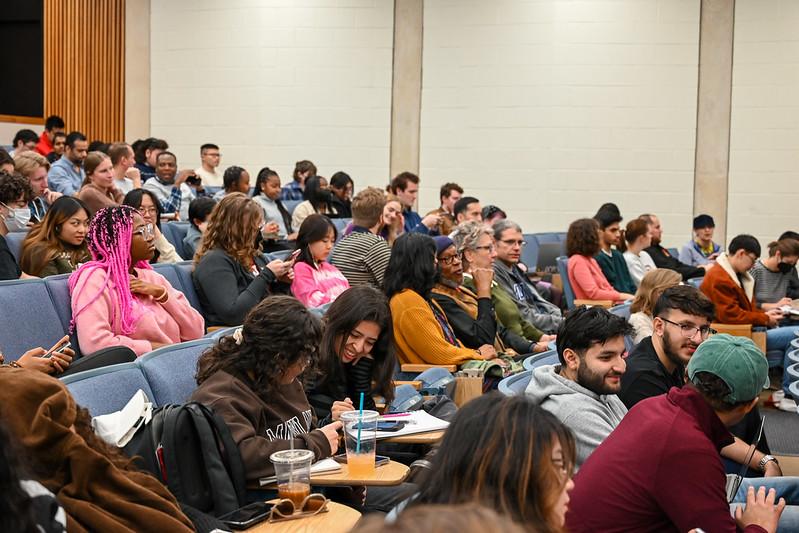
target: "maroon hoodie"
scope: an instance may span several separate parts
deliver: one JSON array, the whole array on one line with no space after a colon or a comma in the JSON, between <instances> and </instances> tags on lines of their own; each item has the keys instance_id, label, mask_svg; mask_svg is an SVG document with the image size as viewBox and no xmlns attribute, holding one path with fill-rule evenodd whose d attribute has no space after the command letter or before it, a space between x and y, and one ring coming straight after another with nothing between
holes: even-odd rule
<instances>
[{"instance_id":1,"label":"maroon hoodie","mask_svg":"<svg viewBox=\"0 0 799 533\"><path fill-rule=\"evenodd\" d=\"M725 492L726 476L719 454L720 449L733 443L732 436L713 410L696 389L688 386L681 389L674 387L667 394L642 400L627 414L619 425L585 462L576 476L565 527L572 533L591 532L685 532L697 527L709 532L736 532L737 526L731 515ZM765 532L760 526L750 525L743 530L748 533Z\"/></svg>"}]
</instances>

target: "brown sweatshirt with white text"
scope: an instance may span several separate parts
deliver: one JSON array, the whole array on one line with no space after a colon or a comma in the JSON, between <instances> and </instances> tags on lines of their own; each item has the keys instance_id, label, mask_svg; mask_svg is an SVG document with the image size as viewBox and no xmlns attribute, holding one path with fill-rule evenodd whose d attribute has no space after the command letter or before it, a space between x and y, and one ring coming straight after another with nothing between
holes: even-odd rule
<instances>
[{"instance_id":1,"label":"brown sweatshirt with white text","mask_svg":"<svg viewBox=\"0 0 799 533\"><path fill-rule=\"evenodd\" d=\"M270 398L262 398L250 387L248 378L238 378L224 371L218 371L200 385L191 396L190 401L197 401L209 407L217 414L222 417L229 428L242 456L248 485L256 484L259 478L274 475L274 468L268 457L274 452L290 448L290 437L295 449L308 449L314 452L316 461L331 456L331 450L326 436L315 427L316 421L301 384L296 378L291 384L278 386Z\"/></svg>"}]
</instances>

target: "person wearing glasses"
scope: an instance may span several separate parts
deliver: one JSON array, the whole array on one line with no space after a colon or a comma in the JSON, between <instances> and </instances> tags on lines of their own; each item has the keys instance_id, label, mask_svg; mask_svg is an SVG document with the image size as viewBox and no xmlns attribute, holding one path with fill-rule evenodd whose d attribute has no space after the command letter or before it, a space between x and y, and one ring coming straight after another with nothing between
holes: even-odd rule
<instances>
[{"instance_id":1,"label":"person wearing glasses","mask_svg":"<svg viewBox=\"0 0 799 533\"><path fill-rule=\"evenodd\" d=\"M712 336L698 346L687 365L687 383L681 388L673 387L665 394L642 401L631 410L585 461L577 474L565 525L571 533L602 531L687 531L697 528L707 531L736 531L753 532L797 531L797 477L737 478L727 492L727 479L719 451L723 454L737 445L728 429L740 422L759 403L759 396L768 380L768 365L762 353L750 339L721 334ZM755 451L753 446L743 445L742 463L752 464L766 474L776 466L774 458ZM702 335L703 323L682 324L690 327L697 341Z\"/></svg>"},{"instance_id":2,"label":"person wearing glasses","mask_svg":"<svg viewBox=\"0 0 799 533\"><path fill-rule=\"evenodd\" d=\"M766 332L766 356L771 367L781 367L785 369L791 364L788 355L792 348L790 343L794 338L799 326L777 327L778 323L784 318L784 312L779 308L764 310L759 308L755 296L755 280L749 272L754 266L761 254L760 244L755 237L742 233L731 240L727 252L721 253L712 267L708 270L700 287L701 291L714 303L717 322L728 324L749 324L768 328ZM780 409L796 412L796 402L791 397L789 390L791 379L789 372L783 373L782 388L785 396L775 395L774 399Z\"/></svg>"},{"instance_id":3,"label":"person wearing glasses","mask_svg":"<svg viewBox=\"0 0 799 533\"><path fill-rule=\"evenodd\" d=\"M127 346L139 356L162 346L200 338L205 332L203 318L188 302L183 294L177 290L161 275L153 271L148 263L155 251L153 225L145 222L142 215L129 206L115 206L102 209L96 213L89 226L87 240L93 260L80 266L69 278L73 322L82 352L89 354L101 349L114 346Z\"/></svg>"},{"instance_id":4,"label":"person wearing glasses","mask_svg":"<svg viewBox=\"0 0 799 533\"><path fill-rule=\"evenodd\" d=\"M521 252L526 243L523 238L521 226L505 218L494 223L493 228L498 262L494 263L495 280L512 298L519 309L522 317L543 332L550 334L555 333L562 322L563 318L560 308L545 299L518 266L521 260Z\"/></svg>"},{"instance_id":5,"label":"person wearing glasses","mask_svg":"<svg viewBox=\"0 0 799 533\"><path fill-rule=\"evenodd\" d=\"M155 235L153 243L156 249L149 263L175 263L183 260L182 259L175 248L163 234L161 231L161 208L160 203L156 195L152 191L145 189L139 188L131 191L125 195L122 204L132 207L140 213L146 223L152 225Z\"/></svg>"}]
</instances>

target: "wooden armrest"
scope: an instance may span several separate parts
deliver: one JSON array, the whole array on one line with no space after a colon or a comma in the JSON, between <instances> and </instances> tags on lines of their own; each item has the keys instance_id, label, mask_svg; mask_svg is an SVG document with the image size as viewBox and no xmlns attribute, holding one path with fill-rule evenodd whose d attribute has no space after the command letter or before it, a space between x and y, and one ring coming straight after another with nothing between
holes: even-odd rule
<instances>
[{"instance_id":1,"label":"wooden armrest","mask_svg":"<svg viewBox=\"0 0 799 533\"><path fill-rule=\"evenodd\" d=\"M223 329L226 326L211 326L207 327L207 333L209 333Z\"/></svg>"},{"instance_id":2,"label":"wooden armrest","mask_svg":"<svg viewBox=\"0 0 799 533\"><path fill-rule=\"evenodd\" d=\"M596 306L608 309L613 306L613 301L609 300L598 300L578 299L574 299L574 306L576 307L581 305L592 306Z\"/></svg>"},{"instance_id":3,"label":"wooden armrest","mask_svg":"<svg viewBox=\"0 0 799 533\"><path fill-rule=\"evenodd\" d=\"M457 365L444 365L422 364L401 364L401 372L418 372L420 373L426 370L433 368L443 368L448 371L452 373L457 371Z\"/></svg>"},{"instance_id":4,"label":"wooden armrest","mask_svg":"<svg viewBox=\"0 0 799 533\"><path fill-rule=\"evenodd\" d=\"M711 328L715 329L719 333L724 333L736 336L741 336L751 338L752 336L752 324L734 324L712 323Z\"/></svg>"},{"instance_id":5,"label":"wooden armrest","mask_svg":"<svg viewBox=\"0 0 799 533\"><path fill-rule=\"evenodd\" d=\"M416 389L417 391L421 389L423 384L421 381L410 381L394 380L393 383L395 387L403 384L410 385Z\"/></svg>"}]
</instances>

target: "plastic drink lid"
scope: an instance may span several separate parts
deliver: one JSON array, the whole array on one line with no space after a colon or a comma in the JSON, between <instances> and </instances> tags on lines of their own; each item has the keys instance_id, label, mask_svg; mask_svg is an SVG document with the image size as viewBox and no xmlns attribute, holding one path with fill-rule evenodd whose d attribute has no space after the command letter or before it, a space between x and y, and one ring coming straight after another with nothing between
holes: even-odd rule
<instances>
[{"instance_id":1,"label":"plastic drink lid","mask_svg":"<svg viewBox=\"0 0 799 533\"><path fill-rule=\"evenodd\" d=\"M306 461L312 461L314 457L314 453L310 450L300 449L295 450L281 450L270 455L270 461L275 464L291 464L300 463Z\"/></svg>"}]
</instances>

